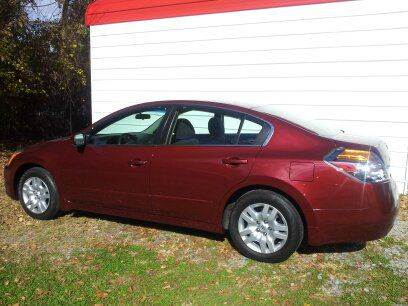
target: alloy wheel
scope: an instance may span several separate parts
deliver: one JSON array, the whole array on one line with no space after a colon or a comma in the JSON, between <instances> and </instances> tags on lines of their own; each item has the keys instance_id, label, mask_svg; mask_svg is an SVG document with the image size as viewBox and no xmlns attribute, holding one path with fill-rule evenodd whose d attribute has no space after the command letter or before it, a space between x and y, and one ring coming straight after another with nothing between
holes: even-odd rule
<instances>
[{"instance_id":1,"label":"alloy wheel","mask_svg":"<svg viewBox=\"0 0 408 306\"><path fill-rule=\"evenodd\" d=\"M45 212L48 208L50 203L50 192L48 187L46 183L41 179L37 177L30 177L24 182L22 190L22 196L23 202L27 209L33 213L37 214L41 214Z\"/></svg>"},{"instance_id":2,"label":"alloy wheel","mask_svg":"<svg viewBox=\"0 0 408 306\"><path fill-rule=\"evenodd\" d=\"M247 206L241 213L238 222L238 231L241 238L246 245L252 250L259 253L268 254L276 252L284 246L288 238L289 230L286 220L281 212L277 208L265 203L257 203Z\"/></svg>"}]
</instances>

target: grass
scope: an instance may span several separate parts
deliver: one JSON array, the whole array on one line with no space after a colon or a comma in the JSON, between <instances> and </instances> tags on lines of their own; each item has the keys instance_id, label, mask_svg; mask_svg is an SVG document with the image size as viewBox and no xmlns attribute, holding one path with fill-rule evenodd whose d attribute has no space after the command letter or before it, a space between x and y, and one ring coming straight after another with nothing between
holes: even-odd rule
<instances>
[{"instance_id":1,"label":"grass","mask_svg":"<svg viewBox=\"0 0 408 306\"><path fill-rule=\"evenodd\" d=\"M52 264L47 259L34 257L21 265L11 262L1 267L0 282L0 295L4 304L26 303L31 304L101 304L135 304L209 304L213 305L226 304L267 304L274 303L295 304L348 303L357 304L400 303L407 289L406 277L396 276L390 268L386 267L384 256L367 253L367 261L378 264L380 268L369 273L340 263L334 263L324 260L321 264L289 269L293 265L298 264L297 260L291 259L289 263L270 265L253 262L234 270L220 268L215 257L203 263L178 262L174 257L159 261L156 253L139 246L123 246L110 249L106 248L95 249L91 252L79 253L62 265ZM327 282L334 274L337 279L334 284L339 287L344 294L334 297L327 294Z\"/></svg>"},{"instance_id":2,"label":"grass","mask_svg":"<svg viewBox=\"0 0 408 306\"><path fill-rule=\"evenodd\" d=\"M24 214L18 203L9 199L0 191L0 304L165 304L195 305L280 304L382 304L387 305L408 303L408 255L408 230L404 203L397 225L400 229L380 241L368 243L365 249L354 252L328 252L309 254L295 254L286 262L274 265L261 263L246 259L233 249L226 238L201 232L128 220L81 213L68 214L49 222L34 221ZM4 182L0 179L0 190Z\"/></svg>"}]
</instances>

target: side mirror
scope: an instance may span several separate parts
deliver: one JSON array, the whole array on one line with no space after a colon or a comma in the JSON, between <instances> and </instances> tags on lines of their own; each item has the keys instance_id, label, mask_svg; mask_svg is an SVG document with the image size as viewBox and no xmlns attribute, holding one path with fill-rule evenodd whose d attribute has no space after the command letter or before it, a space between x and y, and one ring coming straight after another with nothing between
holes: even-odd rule
<instances>
[{"instance_id":1,"label":"side mirror","mask_svg":"<svg viewBox=\"0 0 408 306\"><path fill-rule=\"evenodd\" d=\"M80 147L84 147L85 145L86 140L85 142L85 140L86 138L84 134L80 133L81 134L76 134L74 137L73 141L75 146L79 148Z\"/></svg>"}]
</instances>

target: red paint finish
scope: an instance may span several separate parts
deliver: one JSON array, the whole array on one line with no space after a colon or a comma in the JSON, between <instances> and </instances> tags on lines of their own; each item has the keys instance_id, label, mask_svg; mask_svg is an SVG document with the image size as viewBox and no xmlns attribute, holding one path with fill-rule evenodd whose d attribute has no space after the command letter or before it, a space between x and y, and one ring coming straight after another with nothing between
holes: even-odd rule
<instances>
[{"instance_id":1,"label":"red paint finish","mask_svg":"<svg viewBox=\"0 0 408 306\"><path fill-rule=\"evenodd\" d=\"M169 146L157 147L151 169L151 184L152 206L153 210L170 216L217 224L219 216L213 212L217 210L221 197L224 193L245 180L249 175L255 161L256 156L260 149L259 147L225 147L221 149L217 146L209 147L193 146L189 147ZM248 162L244 164L230 165L223 162L224 158L238 156Z\"/></svg>"},{"instance_id":2,"label":"red paint finish","mask_svg":"<svg viewBox=\"0 0 408 306\"><path fill-rule=\"evenodd\" d=\"M87 145L83 151L66 160L61 166L61 180L66 196L66 200L76 205L77 204L97 205L101 207L123 209L129 208L135 210L150 211L149 197L149 168L153 147L115 146L95 146ZM136 161L142 162L138 166Z\"/></svg>"},{"instance_id":3,"label":"red paint finish","mask_svg":"<svg viewBox=\"0 0 408 306\"><path fill-rule=\"evenodd\" d=\"M340 135L330 138L324 138L278 118L240 107L215 103L170 101L143 104L128 108L118 114L148 107L167 105L190 105L221 108L232 111L252 115L273 125L273 133L268 143L263 146L173 146L160 142L156 145L144 146L117 146L113 145L99 146L88 145L81 151L73 146L73 137L32 146L16 157L4 171L7 194L17 200L16 184L24 168L36 165L47 169L55 179L60 197L62 210L82 210L189 227L219 233L223 233L222 222L224 210L230 198L244 189L264 188L274 190L286 196L299 211L303 217L308 244L315 245L343 242L359 242L377 239L386 235L392 227L397 211L395 185L392 179L382 183L362 183L325 162L324 157L335 148L343 147L376 151L387 161L387 156L383 149L363 139L354 139L349 136ZM96 126L119 115L115 113L83 132L88 134Z\"/></svg>"},{"instance_id":4,"label":"red paint finish","mask_svg":"<svg viewBox=\"0 0 408 306\"><path fill-rule=\"evenodd\" d=\"M132 0L115 1L109 0L94 0L88 7L86 14L86 26L116 23L142 20L146 20L176 17L239 11L280 7L304 5L346 1L351 0L254 0L250 1L244 0L166 0L142 0L138 1Z\"/></svg>"},{"instance_id":5,"label":"red paint finish","mask_svg":"<svg viewBox=\"0 0 408 306\"><path fill-rule=\"evenodd\" d=\"M323 209L315 210L316 219L319 220L317 228L311 231L309 242L311 244L320 244L320 241L330 241L334 243L352 241L368 241L378 239L384 237L392 229L396 215L396 208L391 204L394 200L391 195L389 183L378 183L376 184L368 184L364 185L360 200L362 205L357 209L349 209L344 206L335 210L331 209Z\"/></svg>"}]
</instances>

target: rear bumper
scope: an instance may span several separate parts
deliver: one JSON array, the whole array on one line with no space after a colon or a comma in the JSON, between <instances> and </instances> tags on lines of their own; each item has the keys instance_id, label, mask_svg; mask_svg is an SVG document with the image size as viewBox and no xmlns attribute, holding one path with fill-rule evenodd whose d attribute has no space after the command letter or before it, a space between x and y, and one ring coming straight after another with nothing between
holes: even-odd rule
<instances>
[{"instance_id":1,"label":"rear bumper","mask_svg":"<svg viewBox=\"0 0 408 306\"><path fill-rule=\"evenodd\" d=\"M317 226L308 229L308 243L314 246L339 243L364 242L379 239L387 235L392 228L398 211L398 196L395 184L392 180L384 183L368 184L363 185L364 191L362 199L362 208L356 209L324 209L314 210L314 214Z\"/></svg>"}]
</instances>

